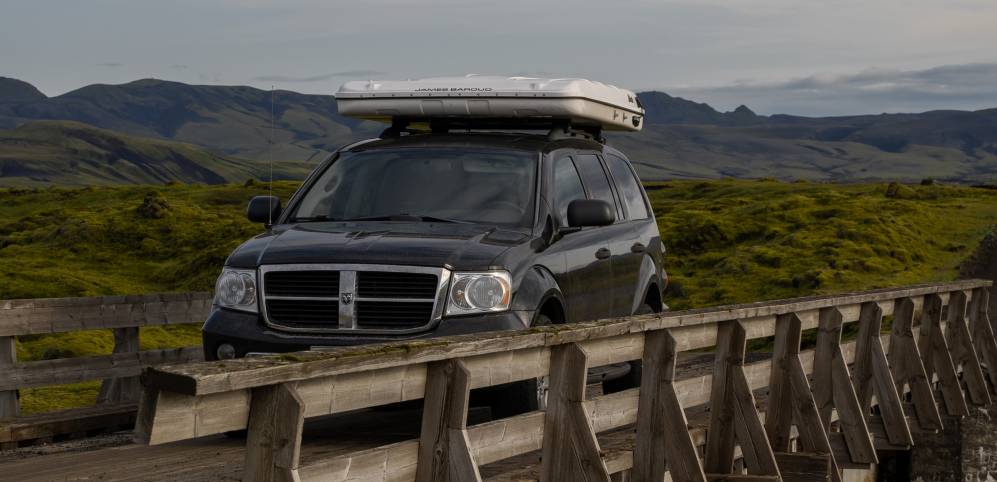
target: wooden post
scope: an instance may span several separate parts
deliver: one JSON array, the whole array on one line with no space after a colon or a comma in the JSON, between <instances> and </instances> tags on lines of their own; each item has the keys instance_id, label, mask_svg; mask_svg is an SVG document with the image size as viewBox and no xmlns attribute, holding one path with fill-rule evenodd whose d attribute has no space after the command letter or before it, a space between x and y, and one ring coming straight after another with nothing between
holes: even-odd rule
<instances>
[{"instance_id":1,"label":"wooden post","mask_svg":"<svg viewBox=\"0 0 997 482\"><path fill-rule=\"evenodd\" d=\"M138 376L126 377L104 379L96 403L112 403L137 401L140 395L141 389L140 379ZM112 353L136 353L140 351L139 327L113 328L115 345Z\"/></svg>"},{"instance_id":2,"label":"wooden post","mask_svg":"<svg viewBox=\"0 0 997 482\"><path fill-rule=\"evenodd\" d=\"M756 408L754 397L744 371L744 357L746 346L746 333L739 320L718 323L717 344L710 407L710 423L706 442L705 469L711 479L727 476L733 472L735 442L739 443L746 468L750 475L779 477L779 471L774 454Z\"/></svg>"},{"instance_id":3,"label":"wooden post","mask_svg":"<svg viewBox=\"0 0 997 482\"><path fill-rule=\"evenodd\" d=\"M858 464L870 464L878 462L866 418L868 410L861 407L851 381L849 369L840 347L843 316L837 308L829 307L821 310L819 314L819 325L813 375L813 393L824 429L829 432L833 410L837 409L839 417L839 424L851 462ZM838 460L839 466L843 464L844 460Z\"/></svg>"},{"instance_id":4,"label":"wooden post","mask_svg":"<svg viewBox=\"0 0 997 482\"><path fill-rule=\"evenodd\" d=\"M244 482L300 482L298 468L305 406L292 383L258 387L252 390L243 479Z\"/></svg>"},{"instance_id":5,"label":"wooden post","mask_svg":"<svg viewBox=\"0 0 997 482\"><path fill-rule=\"evenodd\" d=\"M982 369L966 320L967 302L967 297L964 291L955 291L950 294L948 313L949 317L946 332L953 361L956 366L962 365L963 371L963 378L972 404L980 406L989 406L991 400Z\"/></svg>"},{"instance_id":6,"label":"wooden post","mask_svg":"<svg viewBox=\"0 0 997 482\"><path fill-rule=\"evenodd\" d=\"M791 430L794 422L798 429L802 451L810 455L821 454L829 459L824 464L823 477L831 476L831 480L840 481L840 476L827 433L812 395L806 372L799 357L802 332L802 320L794 313L777 316L776 322L768 408L766 414L766 431L778 461L785 461L795 467L798 457L779 456L791 452ZM780 465L780 472L785 473L788 466Z\"/></svg>"},{"instance_id":7,"label":"wooden post","mask_svg":"<svg viewBox=\"0 0 997 482\"><path fill-rule=\"evenodd\" d=\"M918 345L924 364L928 380L933 380L937 374L943 403L949 416L962 417L970 413L962 389L946 336L941 329L941 323L943 302L941 296L937 294L925 295L923 304Z\"/></svg>"},{"instance_id":8,"label":"wooden post","mask_svg":"<svg viewBox=\"0 0 997 482\"><path fill-rule=\"evenodd\" d=\"M997 341L989 317L989 290L985 288L978 288L973 291L973 298L970 306L969 317L970 330L978 356L986 365L988 375L990 379L990 385L991 393L997 392Z\"/></svg>"},{"instance_id":9,"label":"wooden post","mask_svg":"<svg viewBox=\"0 0 997 482\"><path fill-rule=\"evenodd\" d=\"M0 420L7 420L19 416L19 399L17 390L0 391ZM0 373L2 373L6 367L11 367L16 364L17 358L15 337L11 336L4 336L0 338Z\"/></svg>"},{"instance_id":10,"label":"wooden post","mask_svg":"<svg viewBox=\"0 0 997 482\"><path fill-rule=\"evenodd\" d=\"M481 482L481 477L471 452L466 427L468 410L469 388L469 373L463 362L458 359L452 359L429 363L427 373L417 470L415 482Z\"/></svg>"},{"instance_id":11,"label":"wooden post","mask_svg":"<svg viewBox=\"0 0 997 482\"><path fill-rule=\"evenodd\" d=\"M540 482L610 482L610 476L601 455L599 445L591 422L584 407L586 381L587 377L586 352L578 344L571 343L551 347L550 380L547 411L545 415Z\"/></svg>"},{"instance_id":12,"label":"wooden post","mask_svg":"<svg viewBox=\"0 0 997 482\"><path fill-rule=\"evenodd\" d=\"M909 298L902 298L895 301L888 360L899 393L903 393L903 388L906 383L910 388L918 424L924 430L937 431L944 427L933 394L933 390L926 373L917 344L913 335L912 327L914 312L914 301Z\"/></svg>"},{"instance_id":13,"label":"wooden post","mask_svg":"<svg viewBox=\"0 0 997 482\"><path fill-rule=\"evenodd\" d=\"M912 436L902 407L902 403L898 393L880 337L882 322L882 310L876 302L862 303L859 324L859 332L856 347L853 380L860 405L864 412L869 413L873 392L877 395L878 405L888 438L892 444L900 446L909 446L913 444Z\"/></svg>"},{"instance_id":14,"label":"wooden post","mask_svg":"<svg viewBox=\"0 0 997 482\"><path fill-rule=\"evenodd\" d=\"M646 333L645 338L641 381L638 406L636 445L631 479L635 482L661 482L665 480L666 469L670 474L672 480L705 482L706 478L693 440L688 431L688 422L673 385L677 355L675 339L666 329Z\"/></svg>"}]
</instances>

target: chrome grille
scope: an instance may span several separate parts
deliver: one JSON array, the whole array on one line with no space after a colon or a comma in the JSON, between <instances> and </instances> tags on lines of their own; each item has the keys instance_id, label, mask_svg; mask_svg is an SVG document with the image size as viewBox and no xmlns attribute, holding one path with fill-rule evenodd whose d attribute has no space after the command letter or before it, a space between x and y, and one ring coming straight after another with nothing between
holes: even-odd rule
<instances>
[{"instance_id":1,"label":"chrome grille","mask_svg":"<svg viewBox=\"0 0 997 482\"><path fill-rule=\"evenodd\" d=\"M441 316L450 274L447 269L383 265L270 265L261 267L261 280L262 306L265 321L275 328L291 331L308 332L329 332L342 331L376 333L402 333L428 330Z\"/></svg>"}]
</instances>

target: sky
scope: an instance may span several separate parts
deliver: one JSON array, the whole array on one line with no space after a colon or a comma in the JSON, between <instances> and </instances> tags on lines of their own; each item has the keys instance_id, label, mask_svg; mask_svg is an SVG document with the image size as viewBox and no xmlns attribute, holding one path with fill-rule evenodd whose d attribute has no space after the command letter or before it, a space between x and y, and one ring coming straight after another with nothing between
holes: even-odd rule
<instances>
[{"instance_id":1,"label":"sky","mask_svg":"<svg viewBox=\"0 0 997 482\"><path fill-rule=\"evenodd\" d=\"M0 75L28 81L48 95L57 95L93 83L121 83L149 77L199 84L246 85L331 95L343 81L376 78L413 78L467 73L591 78L636 90L661 90L729 111L743 104L761 114L784 113L815 116L997 107L997 2L990 0L581 0L570 1L522 0L483 1L331 0L0 0Z\"/></svg>"}]
</instances>

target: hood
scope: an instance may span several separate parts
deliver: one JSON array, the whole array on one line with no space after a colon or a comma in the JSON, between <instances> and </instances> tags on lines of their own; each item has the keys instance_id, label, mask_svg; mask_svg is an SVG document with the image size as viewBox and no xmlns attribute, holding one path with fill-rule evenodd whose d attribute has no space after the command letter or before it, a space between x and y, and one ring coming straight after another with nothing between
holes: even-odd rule
<instances>
[{"instance_id":1,"label":"hood","mask_svg":"<svg viewBox=\"0 0 997 482\"><path fill-rule=\"evenodd\" d=\"M459 270L488 269L496 258L511 247L525 242L530 237L522 232L485 225L417 222L325 222L281 226L242 245L228 259L228 266L252 268L268 264L333 263L382 264L439 267L447 266Z\"/></svg>"}]
</instances>

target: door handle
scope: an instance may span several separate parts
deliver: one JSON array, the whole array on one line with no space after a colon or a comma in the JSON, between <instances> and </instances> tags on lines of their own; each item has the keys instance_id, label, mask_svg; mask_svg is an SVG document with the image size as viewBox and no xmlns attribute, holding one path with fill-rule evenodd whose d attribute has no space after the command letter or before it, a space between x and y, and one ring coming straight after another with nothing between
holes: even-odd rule
<instances>
[{"instance_id":1,"label":"door handle","mask_svg":"<svg viewBox=\"0 0 997 482\"><path fill-rule=\"evenodd\" d=\"M646 249L646 246L639 242L632 244L630 251L633 253L644 253Z\"/></svg>"},{"instance_id":2,"label":"door handle","mask_svg":"<svg viewBox=\"0 0 997 482\"><path fill-rule=\"evenodd\" d=\"M611 256L611 251L607 248L601 248L595 252L595 257L600 260L607 259Z\"/></svg>"}]
</instances>

